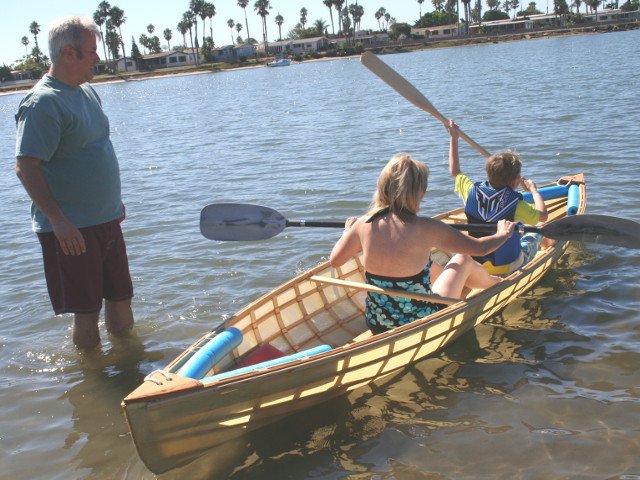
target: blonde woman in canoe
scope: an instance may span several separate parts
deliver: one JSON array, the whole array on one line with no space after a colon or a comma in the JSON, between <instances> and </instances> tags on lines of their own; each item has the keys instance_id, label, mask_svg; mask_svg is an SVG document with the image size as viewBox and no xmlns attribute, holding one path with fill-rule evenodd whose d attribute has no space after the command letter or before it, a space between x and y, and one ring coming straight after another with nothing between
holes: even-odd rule
<instances>
[{"instance_id":1,"label":"blonde woman in canoe","mask_svg":"<svg viewBox=\"0 0 640 480\"><path fill-rule=\"evenodd\" d=\"M330 260L333 267L341 266L351 257L362 251L367 283L384 288L394 288L422 294L434 294L446 297L461 298L464 288L483 289L494 285L502 279L491 275L471 257L488 254L503 245L514 232L515 223L505 220L498 222L496 234L480 238L474 238L463 234L439 220L417 216L420 204L427 190L428 168L424 163L414 160L408 153L400 153L391 158L380 174L376 191L369 211L360 218L352 217L346 220L344 233L331 252ZM379 333L426 316L444 307L439 304L372 293L368 293L365 315L368 326L373 333ZM431 248L457 252L444 267L431 260Z\"/></svg>"}]
</instances>

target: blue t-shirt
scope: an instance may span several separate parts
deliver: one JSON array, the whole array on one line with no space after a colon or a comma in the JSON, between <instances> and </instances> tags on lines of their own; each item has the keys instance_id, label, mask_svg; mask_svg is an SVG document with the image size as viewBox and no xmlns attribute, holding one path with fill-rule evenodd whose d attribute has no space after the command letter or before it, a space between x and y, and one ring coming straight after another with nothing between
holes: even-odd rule
<instances>
[{"instance_id":1,"label":"blue t-shirt","mask_svg":"<svg viewBox=\"0 0 640 480\"><path fill-rule=\"evenodd\" d=\"M75 87L66 84L46 74L21 102L15 118L17 123L16 157L28 156L39 159L42 173L53 195L66 217L78 228L101 224L120 218L123 214L119 165L109 136L110 130L108 118L104 113L98 95L88 83ZM44 214L32 203L31 210L34 232L52 231L52 226Z\"/></svg>"}]
</instances>

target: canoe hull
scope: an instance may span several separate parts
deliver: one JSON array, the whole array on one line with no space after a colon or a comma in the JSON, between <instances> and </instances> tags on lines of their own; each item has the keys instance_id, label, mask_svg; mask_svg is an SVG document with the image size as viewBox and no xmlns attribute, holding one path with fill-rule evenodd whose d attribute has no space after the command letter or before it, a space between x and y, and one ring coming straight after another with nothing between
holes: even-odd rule
<instances>
[{"instance_id":1,"label":"canoe hull","mask_svg":"<svg viewBox=\"0 0 640 480\"><path fill-rule=\"evenodd\" d=\"M292 413L326 401L394 373L441 350L463 334L494 315L535 285L566 250L568 243L559 242L542 252L521 270L509 276L496 287L473 294L464 302L459 302L428 317L375 336L364 333L363 309L364 293L330 285L313 283L310 279L313 275L328 275L363 282L363 268L358 256L336 271L325 263L303 274L246 307L225 324L241 329L250 344L235 352L239 357L253 346L269 341L277 346L286 343L296 351L317 343L329 343L334 349L312 357L213 382L189 380L181 387L185 380L175 373L190 355L189 350L172 362L163 373L152 374L150 379L124 399L123 406L140 457L151 471L160 473L190 462L211 448L234 439ZM586 192L582 183L580 213L585 213ZM270 331L275 321L281 330L277 335ZM301 317L294 320L293 310L300 312ZM204 336L195 346L202 344L210 336ZM453 211L442 215L452 217ZM556 216L562 215L558 207Z\"/></svg>"}]
</instances>

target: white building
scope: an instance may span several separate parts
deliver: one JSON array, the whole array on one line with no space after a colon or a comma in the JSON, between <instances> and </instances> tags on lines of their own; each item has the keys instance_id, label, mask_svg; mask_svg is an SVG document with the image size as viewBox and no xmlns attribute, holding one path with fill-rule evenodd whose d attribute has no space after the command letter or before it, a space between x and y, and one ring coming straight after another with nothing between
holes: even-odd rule
<instances>
[{"instance_id":1,"label":"white building","mask_svg":"<svg viewBox=\"0 0 640 480\"><path fill-rule=\"evenodd\" d=\"M254 56L256 53L256 46L252 44L240 44L236 45L227 45L213 50L213 54L216 61L234 62Z\"/></svg>"},{"instance_id":2,"label":"white building","mask_svg":"<svg viewBox=\"0 0 640 480\"><path fill-rule=\"evenodd\" d=\"M154 54L144 55L142 58L142 65L138 65L136 61L129 57L117 59L116 70L120 72L125 72L125 61L126 63L126 71L137 71L144 68L153 69L171 67L196 65L196 55L200 62L203 60L202 55L195 49L187 49L183 51L162 52Z\"/></svg>"},{"instance_id":3,"label":"white building","mask_svg":"<svg viewBox=\"0 0 640 480\"><path fill-rule=\"evenodd\" d=\"M412 35L421 36L427 38L432 38L437 39L457 36L461 34L464 27L459 24L452 24L448 25L445 25L429 27L412 28L411 31Z\"/></svg>"},{"instance_id":4,"label":"white building","mask_svg":"<svg viewBox=\"0 0 640 480\"><path fill-rule=\"evenodd\" d=\"M268 53L275 54L289 53L296 54L300 54L308 52L313 52L327 48L329 42L327 37L319 37L300 39L284 40L267 43ZM257 45L258 52L259 51L265 52L265 44L263 43Z\"/></svg>"}]
</instances>

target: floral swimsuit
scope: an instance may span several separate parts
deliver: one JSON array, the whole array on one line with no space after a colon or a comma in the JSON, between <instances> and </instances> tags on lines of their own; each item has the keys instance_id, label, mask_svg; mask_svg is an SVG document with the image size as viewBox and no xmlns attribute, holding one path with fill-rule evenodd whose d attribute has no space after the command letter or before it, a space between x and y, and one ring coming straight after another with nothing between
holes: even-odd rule
<instances>
[{"instance_id":1,"label":"floral swimsuit","mask_svg":"<svg viewBox=\"0 0 640 480\"><path fill-rule=\"evenodd\" d=\"M409 323L438 311L446 306L423 301L374 293L369 293L366 300L365 316L369 329L374 333L380 333L401 325ZM430 269L432 262L430 258L424 270L410 277L386 277L365 272L367 283L383 288L391 288L419 294L432 294L430 280Z\"/></svg>"}]
</instances>

